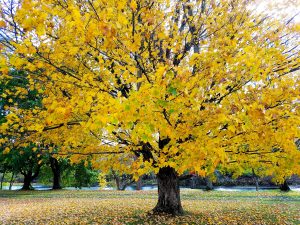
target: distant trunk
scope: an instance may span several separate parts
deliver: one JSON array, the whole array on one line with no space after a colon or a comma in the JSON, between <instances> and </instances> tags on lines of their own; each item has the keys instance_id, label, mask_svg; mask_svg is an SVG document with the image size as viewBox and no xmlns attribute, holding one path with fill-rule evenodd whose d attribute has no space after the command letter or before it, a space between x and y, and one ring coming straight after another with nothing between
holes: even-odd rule
<instances>
[{"instance_id":1,"label":"distant trunk","mask_svg":"<svg viewBox=\"0 0 300 225\"><path fill-rule=\"evenodd\" d=\"M209 177L205 177L206 187L205 189L208 191L213 190L213 185L211 179Z\"/></svg>"},{"instance_id":2,"label":"distant trunk","mask_svg":"<svg viewBox=\"0 0 300 225\"><path fill-rule=\"evenodd\" d=\"M258 178L257 177L253 178L255 179L255 190L258 191Z\"/></svg>"},{"instance_id":3,"label":"distant trunk","mask_svg":"<svg viewBox=\"0 0 300 225\"><path fill-rule=\"evenodd\" d=\"M5 176L5 171L3 171L1 179L0 187L1 191L3 187L3 184Z\"/></svg>"},{"instance_id":4,"label":"distant trunk","mask_svg":"<svg viewBox=\"0 0 300 225\"><path fill-rule=\"evenodd\" d=\"M121 187L121 181L119 175L113 170L112 169L112 173L114 180L115 178L116 186L117 190L122 190Z\"/></svg>"},{"instance_id":5,"label":"distant trunk","mask_svg":"<svg viewBox=\"0 0 300 225\"><path fill-rule=\"evenodd\" d=\"M53 176L53 185L52 189L55 190L62 189L60 182L61 182L61 172L58 160L55 158L51 157L50 160L50 165L52 170Z\"/></svg>"},{"instance_id":6,"label":"distant trunk","mask_svg":"<svg viewBox=\"0 0 300 225\"><path fill-rule=\"evenodd\" d=\"M255 184L256 190L257 192L259 189L258 176L256 174L253 168L252 171L252 172Z\"/></svg>"},{"instance_id":7,"label":"distant trunk","mask_svg":"<svg viewBox=\"0 0 300 225\"><path fill-rule=\"evenodd\" d=\"M158 200L157 204L153 210L154 213L165 213L174 215L178 215L183 214L183 209L181 205L180 195L179 182L179 178L176 172L173 168L169 167L165 167L160 169L157 175L158 189Z\"/></svg>"},{"instance_id":8,"label":"distant trunk","mask_svg":"<svg viewBox=\"0 0 300 225\"><path fill-rule=\"evenodd\" d=\"M121 179L120 190L124 191L127 187L133 183L134 183L134 180L130 179L125 177L124 179L124 177Z\"/></svg>"},{"instance_id":9,"label":"distant trunk","mask_svg":"<svg viewBox=\"0 0 300 225\"><path fill-rule=\"evenodd\" d=\"M114 179L115 179L117 190L119 190L124 191L126 188L127 187L133 183L134 183L134 179L133 181L132 177L125 175L127 174L120 175L114 171L112 169L112 174Z\"/></svg>"},{"instance_id":10,"label":"distant trunk","mask_svg":"<svg viewBox=\"0 0 300 225\"><path fill-rule=\"evenodd\" d=\"M191 177L190 182L190 187L193 189L197 188L197 182L199 179L199 177L197 176L193 176L195 177Z\"/></svg>"},{"instance_id":11,"label":"distant trunk","mask_svg":"<svg viewBox=\"0 0 300 225\"><path fill-rule=\"evenodd\" d=\"M290 191L290 187L288 185L287 181L285 180L283 184L280 185L280 190L283 191Z\"/></svg>"},{"instance_id":12,"label":"distant trunk","mask_svg":"<svg viewBox=\"0 0 300 225\"><path fill-rule=\"evenodd\" d=\"M255 183L256 191L260 190L259 189L258 177L254 177L255 181Z\"/></svg>"},{"instance_id":13,"label":"distant trunk","mask_svg":"<svg viewBox=\"0 0 300 225\"><path fill-rule=\"evenodd\" d=\"M13 172L11 177L9 186L9 190L12 190L12 186L14 181L14 172Z\"/></svg>"},{"instance_id":14,"label":"distant trunk","mask_svg":"<svg viewBox=\"0 0 300 225\"><path fill-rule=\"evenodd\" d=\"M31 185L32 179L33 181L32 177L32 173L30 172L24 175L24 177L23 188L22 186L21 190L32 190L33 188Z\"/></svg>"},{"instance_id":15,"label":"distant trunk","mask_svg":"<svg viewBox=\"0 0 300 225\"><path fill-rule=\"evenodd\" d=\"M32 170L30 171L24 172L20 172L24 175L24 179L23 188L22 186L21 190L33 190L33 186L32 188L31 183L36 177L37 179L38 173L39 175L41 165L40 165L36 167L34 174L33 174Z\"/></svg>"},{"instance_id":16,"label":"distant trunk","mask_svg":"<svg viewBox=\"0 0 300 225\"><path fill-rule=\"evenodd\" d=\"M120 179L118 175L113 176L115 177L116 184L117 190L122 190L121 187L120 183Z\"/></svg>"},{"instance_id":17,"label":"distant trunk","mask_svg":"<svg viewBox=\"0 0 300 225\"><path fill-rule=\"evenodd\" d=\"M138 181L136 183L136 190L141 190L142 188L142 177L139 177Z\"/></svg>"}]
</instances>

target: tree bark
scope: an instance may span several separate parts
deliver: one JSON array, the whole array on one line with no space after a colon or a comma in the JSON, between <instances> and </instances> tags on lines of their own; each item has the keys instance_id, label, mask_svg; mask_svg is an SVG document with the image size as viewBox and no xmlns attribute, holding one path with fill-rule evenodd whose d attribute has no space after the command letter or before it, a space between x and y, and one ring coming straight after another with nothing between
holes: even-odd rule
<instances>
[{"instance_id":1,"label":"tree bark","mask_svg":"<svg viewBox=\"0 0 300 225\"><path fill-rule=\"evenodd\" d=\"M4 179L5 175L5 171L3 171L0 185L0 188L2 191Z\"/></svg>"},{"instance_id":2,"label":"tree bark","mask_svg":"<svg viewBox=\"0 0 300 225\"><path fill-rule=\"evenodd\" d=\"M13 172L11 177L9 186L9 190L12 190L12 186L14 181L14 174L15 176L14 172Z\"/></svg>"},{"instance_id":3,"label":"tree bark","mask_svg":"<svg viewBox=\"0 0 300 225\"><path fill-rule=\"evenodd\" d=\"M252 172L255 184L256 190L257 192L259 189L259 182L258 177L255 172L253 168L252 167Z\"/></svg>"},{"instance_id":4,"label":"tree bark","mask_svg":"<svg viewBox=\"0 0 300 225\"><path fill-rule=\"evenodd\" d=\"M255 183L256 191L260 190L259 189L258 177L254 177L255 181Z\"/></svg>"},{"instance_id":5,"label":"tree bark","mask_svg":"<svg viewBox=\"0 0 300 225\"><path fill-rule=\"evenodd\" d=\"M169 167L165 167L160 169L157 175L158 189L158 200L157 204L153 210L153 212L158 214L163 213L165 213L175 215L179 215L183 214L183 209L181 203L180 197L179 178L176 172L173 168Z\"/></svg>"},{"instance_id":6,"label":"tree bark","mask_svg":"<svg viewBox=\"0 0 300 225\"><path fill-rule=\"evenodd\" d=\"M214 190L213 189L213 185L211 179L207 176L206 178L205 176L206 187L204 188L208 191Z\"/></svg>"},{"instance_id":7,"label":"tree bark","mask_svg":"<svg viewBox=\"0 0 300 225\"><path fill-rule=\"evenodd\" d=\"M117 190L121 190L120 182L120 178L116 175L113 177L115 178Z\"/></svg>"},{"instance_id":8,"label":"tree bark","mask_svg":"<svg viewBox=\"0 0 300 225\"><path fill-rule=\"evenodd\" d=\"M136 190L142 190L142 177L143 176L139 177L138 181L136 183Z\"/></svg>"},{"instance_id":9,"label":"tree bark","mask_svg":"<svg viewBox=\"0 0 300 225\"><path fill-rule=\"evenodd\" d=\"M32 188L31 183L32 179L33 181L32 177L32 173L28 172L30 173L24 174L24 178L23 187L22 186L21 190L33 190L33 186Z\"/></svg>"},{"instance_id":10,"label":"tree bark","mask_svg":"<svg viewBox=\"0 0 300 225\"><path fill-rule=\"evenodd\" d=\"M280 185L280 190L283 191L290 191L290 187L288 185L287 181L285 180L283 184Z\"/></svg>"},{"instance_id":11,"label":"tree bark","mask_svg":"<svg viewBox=\"0 0 300 225\"><path fill-rule=\"evenodd\" d=\"M24 175L24 179L23 188L22 186L21 190L31 190L35 189L31 186L31 182L36 178L37 178L40 171L40 169L41 165L38 165L35 170L34 175L32 170L31 170L26 173L27 172L20 172Z\"/></svg>"},{"instance_id":12,"label":"tree bark","mask_svg":"<svg viewBox=\"0 0 300 225\"><path fill-rule=\"evenodd\" d=\"M58 160L55 158L51 157L50 160L50 165L52 170L53 176L53 185L52 189L55 190L62 189L61 185L60 181L61 183L61 172Z\"/></svg>"}]
</instances>

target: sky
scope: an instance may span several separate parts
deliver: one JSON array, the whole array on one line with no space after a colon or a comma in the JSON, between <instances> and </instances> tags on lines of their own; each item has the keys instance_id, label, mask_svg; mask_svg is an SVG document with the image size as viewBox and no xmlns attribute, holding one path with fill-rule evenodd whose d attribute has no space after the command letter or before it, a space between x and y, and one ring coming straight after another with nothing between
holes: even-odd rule
<instances>
[{"instance_id":1,"label":"sky","mask_svg":"<svg viewBox=\"0 0 300 225\"><path fill-rule=\"evenodd\" d=\"M300 0L255 0L258 5L257 11L263 12L273 16L282 16L286 18L287 20L299 13L295 18L294 17L295 22L300 23Z\"/></svg>"}]
</instances>

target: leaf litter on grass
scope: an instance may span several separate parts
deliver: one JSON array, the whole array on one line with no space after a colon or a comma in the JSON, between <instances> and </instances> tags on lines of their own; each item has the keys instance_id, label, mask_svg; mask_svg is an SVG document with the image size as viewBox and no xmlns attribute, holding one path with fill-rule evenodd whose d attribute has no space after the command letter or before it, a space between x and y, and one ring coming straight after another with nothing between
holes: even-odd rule
<instances>
[{"instance_id":1,"label":"leaf litter on grass","mask_svg":"<svg viewBox=\"0 0 300 225\"><path fill-rule=\"evenodd\" d=\"M183 216L153 215L149 213L156 203L157 193L153 191L70 191L63 190L61 191L16 192L0 191L0 224L113 224L117 225L126 224L130 225L143 224L233 224L299 224L300 206L300 194L296 192L284 193L277 191L232 193L233 192L205 192L197 190L182 190L182 204L186 212Z\"/></svg>"}]
</instances>

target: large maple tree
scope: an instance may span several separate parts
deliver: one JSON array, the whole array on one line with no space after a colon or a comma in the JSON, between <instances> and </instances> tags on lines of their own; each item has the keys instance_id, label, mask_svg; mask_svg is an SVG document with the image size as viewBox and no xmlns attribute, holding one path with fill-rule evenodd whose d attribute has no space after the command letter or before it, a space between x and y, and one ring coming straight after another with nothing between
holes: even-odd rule
<instances>
[{"instance_id":1,"label":"large maple tree","mask_svg":"<svg viewBox=\"0 0 300 225\"><path fill-rule=\"evenodd\" d=\"M24 0L18 3L11 0L9 5L2 1L1 40L1 78L9 79L9 68L26 71L31 87L43 95L43 107L24 111L16 106L8 108L11 116L1 127L1 132L12 133L24 132L14 144L31 142L55 145L59 150L58 155L72 155L71 159L75 161L91 155L93 164L103 170L113 169L137 176L151 172L157 173L159 198L153 212L182 213L178 183L180 175L188 171L204 176L209 175L219 166L239 171L245 168L262 168L263 173L273 175L279 182L294 173L300 173L300 154L294 143L300 135L299 104L300 85L299 80L299 26L291 20L285 21L255 13L253 5L245 0L201 0L170 1L134 0L130 1L74 0ZM20 90L19 94L27 90Z\"/></svg>"}]
</instances>

